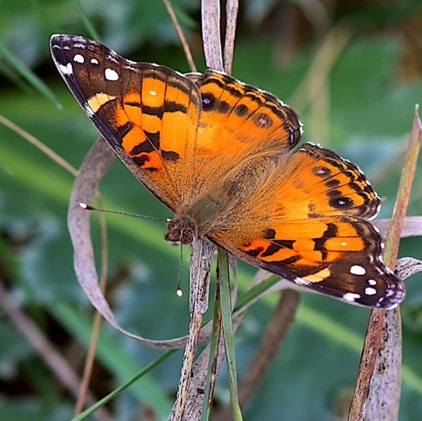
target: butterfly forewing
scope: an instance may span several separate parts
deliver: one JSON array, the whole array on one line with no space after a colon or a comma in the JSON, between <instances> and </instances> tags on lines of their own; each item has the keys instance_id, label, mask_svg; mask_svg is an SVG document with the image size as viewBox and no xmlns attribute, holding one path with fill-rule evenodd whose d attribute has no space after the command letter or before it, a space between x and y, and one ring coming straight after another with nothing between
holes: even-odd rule
<instances>
[{"instance_id":1,"label":"butterfly forewing","mask_svg":"<svg viewBox=\"0 0 422 421\"><path fill-rule=\"evenodd\" d=\"M82 107L97 127L105 139L134 174L162 201L174 210L192 190L192 176L186 176L192 172L193 153L199 114L200 96L194 83L185 78L180 74L168 68L147 63L134 63L119 56L100 44L81 37L55 36L51 42L52 55L66 83Z\"/></svg>"}]
</instances>

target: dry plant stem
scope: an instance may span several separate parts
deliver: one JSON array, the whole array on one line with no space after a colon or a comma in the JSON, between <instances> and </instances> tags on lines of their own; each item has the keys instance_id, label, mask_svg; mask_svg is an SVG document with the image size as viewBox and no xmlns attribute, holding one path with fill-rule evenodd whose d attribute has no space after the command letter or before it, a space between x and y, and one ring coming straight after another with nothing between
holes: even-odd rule
<instances>
[{"instance_id":1,"label":"dry plant stem","mask_svg":"<svg viewBox=\"0 0 422 421\"><path fill-rule=\"evenodd\" d=\"M234 53L235 41L236 27L238 11L238 0L227 0L226 7L226 15L227 17L224 50L224 69L227 74L231 74Z\"/></svg>"},{"instance_id":2,"label":"dry plant stem","mask_svg":"<svg viewBox=\"0 0 422 421\"><path fill-rule=\"evenodd\" d=\"M224 67L223 65L221 41L220 26L220 0L202 0L201 6L202 14L202 32L204 53L207 67L217 70L223 71Z\"/></svg>"},{"instance_id":3,"label":"dry plant stem","mask_svg":"<svg viewBox=\"0 0 422 421\"><path fill-rule=\"evenodd\" d=\"M95 313L91 339L85 361L83 375L82 374L81 386L75 408L75 415L79 415L83 410L86 398L86 394L88 390L93 368L102 319L101 313L97 311ZM101 256L101 269L100 286L101 290L105 295L106 287L106 283L108 275L108 242L106 222L104 214L100 213L99 214L102 241Z\"/></svg>"},{"instance_id":4,"label":"dry plant stem","mask_svg":"<svg viewBox=\"0 0 422 421\"><path fill-rule=\"evenodd\" d=\"M185 37L182 29L179 23L172 7L169 0L162 0L169 14L177 33L183 49L190 68L193 73L197 71L188 43Z\"/></svg>"},{"instance_id":5,"label":"dry plant stem","mask_svg":"<svg viewBox=\"0 0 422 421\"><path fill-rule=\"evenodd\" d=\"M59 165L71 174L76 177L79 172L66 161L56 153L52 150L46 146L40 141L29 133L16 125L5 117L0 114L0 123L6 126L29 142Z\"/></svg>"},{"instance_id":6,"label":"dry plant stem","mask_svg":"<svg viewBox=\"0 0 422 421\"><path fill-rule=\"evenodd\" d=\"M203 405L204 394L202 392L205 388L209 361L210 345L208 345L202 353L195 363L187 400L188 402L184 415L186 420L195 420L200 419ZM268 290L262 295L253 300L240 309L235 311L233 315L233 331L236 332L242 321L244 316L251 305L253 305L257 300L263 296L280 290L280 286L277 288L272 288ZM217 359L214 364L212 370L217 374L225 359L225 348L224 337L221 335L219 343L217 355ZM260 269L252 282L251 287L261 282L270 275L268 273ZM285 283L279 282L284 285L282 288L287 289L292 284L286 280ZM220 415L216 412L215 419L220 420Z\"/></svg>"},{"instance_id":7,"label":"dry plant stem","mask_svg":"<svg viewBox=\"0 0 422 421\"><path fill-rule=\"evenodd\" d=\"M371 378L369 399L366 410L365 420L397 420L400 406L401 382L402 336L400 311L396 310L386 312L385 319L383 323L382 330L381 346L376 357L376 364L375 371Z\"/></svg>"},{"instance_id":8,"label":"dry plant stem","mask_svg":"<svg viewBox=\"0 0 422 421\"><path fill-rule=\"evenodd\" d=\"M403 258L399 259L396 266L396 270L398 275L401 279L406 279L411 276L415 275L417 273L422 272L422 261L420 260L409 257L405 258Z\"/></svg>"},{"instance_id":9,"label":"dry plant stem","mask_svg":"<svg viewBox=\"0 0 422 421\"><path fill-rule=\"evenodd\" d=\"M102 178L116 158L115 154L105 141L99 140L86 157L73 187L68 216L68 226L74 250L74 267L79 283L92 304L113 327L122 333L137 340L144 345L159 349L167 350L183 346L185 342L184 338L171 341L156 341L147 339L127 331L120 326L115 317L100 288L97 275L92 242L90 236L90 212L83 209L78 205L82 202L91 203L94 197Z\"/></svg>"},{"instance_id":10,"label":"dry plant stem","mask_svg":"<svg viewBox=\"0 0 422 421\"><path fill-rule=\"evenodd\" d=\"M80 384L79 379L68 363L63 357L45 337L31 319L18 309L9 298L7 292L0 282L0 307L4 313L8 316L20 332L27 338L29 342L44 360L47 365L49 366L59 382L65 386L73 396L77 397ZM108 412L104 408L96 414L97 419L106 421L112 419ZM90 391L87 391L86 398L88 404L93 405L97 400Z\"/></svg>"},{"instance_id":11,"label":"dry plant stem","mask_svg":"<svg viewBox=\"0 0 422 421\"><path fill-rule=\"evenodd\" d=\"M245 407L249 399L255 394L277 355L282 344L293 321L300 302L300 294L295 290L287 289L281 292L280 298L270 321L264 333L259 347L257 350L253 359L249 364L248 369L239 386L239 402L241 407ZM231 408L227 407L216 417L221 421L231 421Z\"/></svg>"},{"instance_id":12,"label":"dry plant stem","mask_svg":"<svg viewBox=\"0 0 422 421\"><path fill-rule=\"evenodd\" d=\"M203 391L205 390L208 366L209 364L210 345L207 346L195 363L192 374L191 384L190 385L188 399L189 405L187 405L184 416L184 419L189 420L197 420L201 419L201 414L203 406L204 395ZM225 347L224 338L221 334L218 346L217 358L212 369L217 374L225 360ZM233 330L236 331L241 323L246 312L247 311L239 311L233 318ZM218 413L214 419L219 419Z\"/></svg>"},{"instance_id":13,"label":"dry plant stem","mask_svg":"<svg viewBox=\"0 0 422 421\"><path fill-rule=\"evenodd\" d=\"M409 143L404 161L403 171L401 177L398 193L390 227L387 237L393 240L400 238L404 223L416 170L422 139L422 127L418 112L420 108L416 105L412 131L410 137ZM384 259L387 265L394 268L396 263L399 246L399 241L388 241L384 255Z\"/></svg>"},{"instance_id":14,"label":"dry plant stem","mask_svg":"<svg viewBox=\"0 0 422 421\"><path fill-rule=\"evenodd\" d=\"M208 305L208 295L210 270L214 248L209 242L205 240L196 241L192 244L191 265L190 296L190 308L191 318L188 341L186 345L183 364L176 400L169 418L171 420L176 420L189 419L184 416L186 405L191 406L192 400L188 400L189 386L192 375L193 364L199 338L203 317ZM207 66L219 70L223 69L221 48L220 27L219 21L220 17L220 7L219 0L207 0L202 2L202 29L204 50ZM191 399L198 400L198 391Z\"/></svg>"},{"instance_id":15,"label":"dry plant stem","mask_svg":"<svg viewBox=\"0 0 422 421\"><path fill-rule=\"evenodd\" d=\"M409 237L422 236L422 216L409 216L405 218L405 219L402 231L399 238L405 238ZM373 223L380 231L381 236L385 239L391 223L391 219L379 219L372 221Z\"/></svg>"},{"instance_id":16,"label":"dry plant stem","mask_svg":"<svg viewBox=\"0 0 422 421\"><path fill-rule=\"evenodd\" d=\"M365 420L366 411L369 398L371 379L375 371L377 357L383 335L383 329L385 321L385 311L376 309L372 311L368 327L361 359L357 381L348 417L348 421L361 421Z\"/></svg>"},{"instance_id":17,"label":"dry plant stem","mask_svg":"<svg viewBox=\"0 0 422 421\"><path fill-rule=\"evenodd\" d=\"M183 417L187 401L189 386L192 374L193 363L197 348L200 330L202 325L203 317L208 307L209 291L210 273L212 258L216 247L207 240L195 240L192 244L190 280L190 307L191 319L189 329L189 335L185 350L183 363L176 400L168 420L177 421L187 418Z\"/></svg>"},{"instance_id":18,"label":"dry plant stem","mask_svg":"<svg viewBox=\"0 0 422 421\"><path fill-rule=\"evenodd\" d=\"M391 365L397 364L397 357L401 352L401 341L396 338L394 342L396 350L389 348L390 342L382 341L385 337L400 335L400 314L399 309L388 311L376 309L372 311L369 323L356 386L348 418L351 421L360 421L365 419L367 411L372 414L377 413L380 419L394 420L398 418L400 391L398 390L401 379L401 371ZM389 267L394 267L397 259L398 243L408 204L422 138L422 128L418 113L418 107L416 107L412 130L403 168L402 176L400 181L396 203L386 244L385 261ZM378 406L379 402L375 395L379 392L375 388L376 384L371 385L377 366L379 372L383 372L382 366L386 366L387 370L393 370L393 373L387 373L386 381L395 383L394 398L392 397L382 405ZM396 327L396 332L391 332L391 326Z\"/></svg>"}]
</instances>

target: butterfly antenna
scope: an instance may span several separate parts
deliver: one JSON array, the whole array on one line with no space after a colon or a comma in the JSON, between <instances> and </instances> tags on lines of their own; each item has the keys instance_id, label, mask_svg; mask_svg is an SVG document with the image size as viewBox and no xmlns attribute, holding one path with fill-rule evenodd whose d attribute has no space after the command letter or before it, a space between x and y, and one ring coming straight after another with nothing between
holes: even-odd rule
<instances>
[{"instance_id":1,"label":"butterfly antenna","mask_svg":"<svg viewBox=\"0 0 422 421\"><path fill-rule=\"evenodd\" d=\"M183 244L181 244L180 247L180 262L179 271L178 282L177 286L176 291L177 296L182 297L183 293L183 290L181 285L182 281L183 267Z\"/></svg>"},{"instance_id":2,"label":"butterfly antenna","mask_svg":"<svg viewBox=\"0 0 422 421\"><path fill-rule=\"evenodd\" d=\"M133 217L143 219L153 220L163 222L168 222L168 221L167 217L166 219L158 218L150 216L140 215L128 212L121 211L115 210L111 210L99 208L94 207L85 203L82 202L78 205L83 209L91 211L95 211L104 213L108 213L121 215Z\"/></svg>"}]
</instances>

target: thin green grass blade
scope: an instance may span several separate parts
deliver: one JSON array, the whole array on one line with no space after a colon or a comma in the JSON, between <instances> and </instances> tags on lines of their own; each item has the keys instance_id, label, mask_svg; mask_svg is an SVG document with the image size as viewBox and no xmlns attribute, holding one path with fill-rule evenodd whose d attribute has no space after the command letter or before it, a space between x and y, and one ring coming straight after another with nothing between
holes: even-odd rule
<instances>
[{"instance_id":1,"label":"thin green grass blade","mask_svg":"<svg viewBox=\"0 0 422 421\"><path fill-rule=\"evenodd\" d=\"M216 377L216 368L218 357L220 336L221 336L222 319L220 295L220 290L217 285L215 296L213 326L210 347L209 363L207 375L201 421L208 421L210 417Z\"/></svg>"},{"instance_id":2,"label":"thin green grass blade","mask_svg":"<svg viewBox=\"0 0 422 421\"><path fill-rule=\"evenodd\" d=\"M13 68L35 88L39 92L55 104L57 108L61 108L61 105L58 99L54 94L42 80L27 66L14 54L10 51L4 43L0 39L0 54L12 68Z\"/></svg>"},{"instance_id":3,"label":"thin green grass blade","mask_svg":"<svg viewBox=\"0 0 422 421\"><path fill-rule=\"evenodd\" d=\"M85 10L79 0L72 0L73 4L77 12L88 32L90 37L100 42L101 42L101 38L99 34L95 28Z\"/></svg>"},{"instance_id":4,"label":"thin green grass blade","mask_svg":"<svg viewBox=\"0 0 422 421\"><path fill-rule=\"evenodd\" d=\"M235 351L233 330L232 323L232 313L230 289L228 256L226 252L219 248L218 251L218 275L220 282L216 282L220 287L221 309L222 316L223 334L225 345L228 372L231 401L233 415L233 419L237 421L243 420L239 403L237 383L237 376L235 358Z\"/></svg>"},{"instance_id":5,"label":"thin green grass blade","mask_svg":"<svg viewBox=\"0 0 422 421\"><path fill-rule=\"evenodd\" d=\"M95 404L76 417L75 417L70 421L81 421L86 420L88 416L92 415L95 411L106 404L112 400L129 387L139 379L141 378L154 368L173 354L177 350L171 350L164 353L154 361L148 365L142 370L132 378L128 381L106 396Z\"/></svg>"},{"instance_id":6,"label":"thin green grass blade","mask_svg":"<svg viewBox=\"0 0 422 421\"><path fill-rule=\"evenodd\" d=\"M99 338L96 354L96 358L112 373L119 382L123 383L140 369L137 362L130 358L124 350L110 337L102 331ZM92 323L90 319L79 312L69 303L61 301L57 301L49 308L57 321L70 333L72 337L78 338L85 345L88 347L92 333ZM138 377L138 382L130 388L130 392L135 398L145 402L156 411L161 420L167 416L171 409L171 402L164 392L154 380L144 372L143 376ZM166 359L173 354L164 353L160 361L164 360L164 354Z\"/></svg>"}]
</instances>

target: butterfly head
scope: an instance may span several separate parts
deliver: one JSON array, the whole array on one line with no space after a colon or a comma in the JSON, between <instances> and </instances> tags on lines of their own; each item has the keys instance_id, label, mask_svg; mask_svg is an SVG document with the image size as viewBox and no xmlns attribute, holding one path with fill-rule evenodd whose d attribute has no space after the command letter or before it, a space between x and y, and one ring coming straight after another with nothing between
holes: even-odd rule
<instances>
[{"instance_id":1,"label":"butterfly head","mask_svg":"<svg viewBox=\"0 0 422 421\"><path fill-rule=\"evenodd\" d=\"M180 215L170 220L167 225L167 234L165 235L165 239L170 242L176 244L191 244L198 236L198 230L197 225L195 221L191 216L187 215Z\"/></svg>"}]
</instances>

